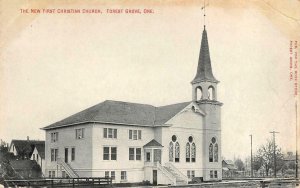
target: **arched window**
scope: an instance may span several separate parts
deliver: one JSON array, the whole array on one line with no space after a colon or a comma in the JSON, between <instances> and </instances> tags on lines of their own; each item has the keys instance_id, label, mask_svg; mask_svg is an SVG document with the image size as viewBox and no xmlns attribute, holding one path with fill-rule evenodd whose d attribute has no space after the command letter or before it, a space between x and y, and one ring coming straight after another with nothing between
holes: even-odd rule
<instances>
[{"instance_id":1,"label":"arched window","mask_svg":"<svg viewBox=\"0 0 300 188\"><path fill-rule=\"evenodd\" d=\"M186 146L186 162L190 162L190 158L191 156L190 153L191 155L190 150L190 143L187 143Z\"/></svg>"},{"instance_id":2,"label":"arched window","mask_svg":"<svg viewBox=\"0 0 300 188\"><path fill-rule=\"evenodd\" d=\"M219 144L215 143L214 148L214 162L218 162L218 145Z\"/></svg>"},{"instance_id":3,"label":"arched window","mask_svg":"<svg viewBox=\"0 0 300 188\"><path fill-rule=\"evenodd\" d=\"M194 142L193 143L193 138L191 135L188 139L188 141L186 145L186 162L195 162L196 160L196 146Z\"/></svg>"},{"instance_id":4,"label":"arched window","mask_svg":"<svg viewBox=\"0 0 300 188\"><path fill-rule=\"evenodd\" d=\"M218 146L217 141L215 137L214 136L211 140L211 142L209 146L209 162L218 162Z\"/></svg>"},{"instance_id":5,"label":"arched window","mask_svg":"<svg viewBox=\"0 0 300 188\"><path fill-rule=\"evenodd\" d=\"M175 147L175 162L179 162L180 160L180 146L178 142L176 142Z\"/></svg>"},{"instance_id":6,"label":"arched window","mask_svg":"<svg viewBox=\"0 0 300 188\"><path fill-rule=\"evenodd\" d=\"M209 148L209 162L213 162L213 145L214 144L210 143Z\"/></svg>"},{"instance_id":7,"label":"arched window","mask_svg":"<svg viewBox=\"0 0 300 188\"><path fill-rule=\"evenodd\" d=\"M208 89L208 99L211 100L215 100L215 88L213 86L209 86Z\"/></svg>"},{"instance_id":8,"label":"arched window","mask_svg":"<svg viewBox=\"0 0 300 188\"><path fill-rule=\"evenodd\" d=\"M175 135L174 134L171 138L171 142L169 144L169 161L172 162L179 162L180 156L180 148L179 144L177 140L177 136Z\"/></svg>"},{"instance_id":9,"label":"arched window","mask_svg":"<svg viewBox=\"0 0 300 188\"><path fill-rule=\"evenodd\" d=\"M173 162L174 154L174 148L172 140L169 144L169 161L172 162Z\"/></svg>"},{"instance_id":10,"label":"arched window","mask_svg":"<svg viewBox=\"0 0 300 188\"><path fill-rule=\"evenodd\" d=\"M191 150L191 156L192 162L195 162L196 160L196 147L195 143L192 143Z\"/></svg>"},{"instance_id":11,"label":"arched window","mask_svg":"<svg viewBox=\"0 0 300 188\"><path fill-rule=\"evenodd\" d=\"M196 88L196 99L197 101L203 99L202 90L202 89L200 86Z\"/></svg>"}]
</instances>

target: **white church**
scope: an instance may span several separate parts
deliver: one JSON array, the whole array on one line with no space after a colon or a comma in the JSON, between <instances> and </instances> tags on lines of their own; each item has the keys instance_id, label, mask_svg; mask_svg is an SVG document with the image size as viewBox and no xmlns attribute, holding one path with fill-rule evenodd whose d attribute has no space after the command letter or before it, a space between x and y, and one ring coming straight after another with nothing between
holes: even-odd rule
<instances>
[{"instance_id":1,"label":"white church","mask_svg":"<svg viewBox=\"0 0 300 188\"><path fill-rule=\"evenodd\" d=\"M107 100L55 123L42 128L46 133L45 152L45 175L51 177L112 177L113 183L149 181L154 184L165 184L178 185L186 184L197 176L204 181L218 181L222 179L221 142L221 104L217 99L217 85L219 81L213 76L207 36L207 32L204 25L202 37L198 66L195 78L191 81L192 89L192 98L189 102L173 104L157 107L151 105Z\"/></svg>"}]
</instances>

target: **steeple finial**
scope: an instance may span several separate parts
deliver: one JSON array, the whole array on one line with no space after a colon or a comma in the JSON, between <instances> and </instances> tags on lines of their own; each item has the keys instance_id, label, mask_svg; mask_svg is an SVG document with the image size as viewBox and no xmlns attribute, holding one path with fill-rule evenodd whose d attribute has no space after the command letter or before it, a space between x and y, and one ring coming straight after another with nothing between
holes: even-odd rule
<instances>
[{"instance_id":1,"label":"steeple finial","mask_svg":"<svg viewBox=\"0 0 300 188\"><path fill-rule=\"evenodd\" d=\"M203 12L204 26L204 30L205 28L205 18L206 14L205 9L206 7L205 0L202 2L204 2L203 7Z\"/></svg>"}]
</instances>

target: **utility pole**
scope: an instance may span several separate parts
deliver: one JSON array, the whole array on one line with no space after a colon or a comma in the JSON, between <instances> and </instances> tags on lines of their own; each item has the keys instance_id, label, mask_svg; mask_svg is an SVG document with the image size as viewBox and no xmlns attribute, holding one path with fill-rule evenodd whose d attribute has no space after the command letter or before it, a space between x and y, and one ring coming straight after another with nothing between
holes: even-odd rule
<instances>
[{"instance_id":1,"label":"utility pole","mask_svg":"<svg viewBox=\"0 0 300 188\"><path fill-rule=\"evenodd\" d=\"M271 131L273 132L269 132L273 134L273 152L274 166L274 176L276 179L276 150L275 146L276 148L275 139L275 134L280 132Z\"/></svg>"},{"instance_id":2,"label":"utility pole","mask_svg":"<svg viewBox=\"0 0 300 188\"><path fill-rule=\"evenodd\" d=\"M251 141L251 178L253 178L253 162L252 149L252 134L250 135Z\"/></svg>"}]
</instances>

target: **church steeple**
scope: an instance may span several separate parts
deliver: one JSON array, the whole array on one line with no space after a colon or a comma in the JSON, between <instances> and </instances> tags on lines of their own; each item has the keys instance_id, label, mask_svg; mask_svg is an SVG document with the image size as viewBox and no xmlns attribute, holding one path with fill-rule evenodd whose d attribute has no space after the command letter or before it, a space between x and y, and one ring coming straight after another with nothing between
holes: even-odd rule
<instances>
[{"instance_id":1,"label":"church steeple","mask_svg":"<svg viewBox=\"0 0 300 188\"><path fill-rule=\"evenodd\" d=\"M217 83L218 81L214 76L212 72L211 62L209 50L208 40L207 36L207 32L204 25L204 29L202 35L201 45L198 63L198 66L196 75L192 82L191 82L192 84L197 83L204 81L209 81Z\"/></svg>"},{"instance_id":2,"label":"church steeple","mask_svg":"<svg viewBox=\"0 0 300 188\"><path fill-rule=\"evenodd\" d=\"M217 101L217 83L219 82L214 76L212 72L211 60L210 57L207 33L206 29L204 24L204 31L203 29L201 44L199 57L198 62L197 72L195 77L192 81L191 83L193 87L193 95L192 97L193 101L198 101L202 100L203 101L210 100Z\"/></svg>"}]
</instances>

